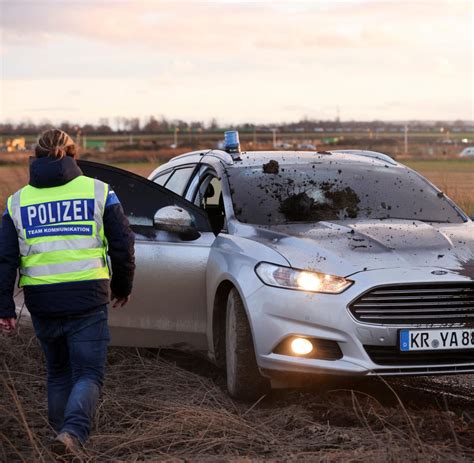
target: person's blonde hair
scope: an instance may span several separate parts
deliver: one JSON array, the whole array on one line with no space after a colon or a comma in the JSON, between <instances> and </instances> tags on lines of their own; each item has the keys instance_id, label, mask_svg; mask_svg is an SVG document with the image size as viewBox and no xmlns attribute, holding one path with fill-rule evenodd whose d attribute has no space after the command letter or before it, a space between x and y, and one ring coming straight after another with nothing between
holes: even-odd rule
<instances>
[{"instance_id":1,"label":"person's blonde hair","mask_svg":"<svg viewBox=\"0 0 474 463\"><path fill-rule=\"evenodd\" d=\"M61 159L65 156L69 156L74 157L76 154L76 147L72 138L64 131L57 129L51 129L44 132L39 139L35 149L35 154L37 158L46 157L50 157L58 159Z\"/></svg>"}]
</instances>

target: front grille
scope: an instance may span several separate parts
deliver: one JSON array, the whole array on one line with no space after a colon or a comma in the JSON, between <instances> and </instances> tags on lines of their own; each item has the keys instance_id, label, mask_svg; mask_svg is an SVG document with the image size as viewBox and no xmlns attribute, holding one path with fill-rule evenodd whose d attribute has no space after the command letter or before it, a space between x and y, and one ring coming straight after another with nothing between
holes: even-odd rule
<instances>
[{"instance_id":1,"label":"front grille","mask_svg":"<svg viewBox=\"0 0 474 463\"><path fill-rule=\"evenodd\" d=\"M395 346L371 346L367 345L363 347L373 362L379 365L417 366L422 365L442 365L465 364L471 364L474 368L474 350L456 351L417 352L402 352Z\"/></svg>"},{"instance_id":2,"label":"front grille","mask_svg":"<svg viewBox=\"0 0 474 463\"><path fill-rule=\"evenodd\" d=\"M377 287L363 294L349 305L349 309L355 318L362 322L374 324L387 325L447 324L474 325L474 281L464 283L447 283L425 284L393 285Z\"/></svg>"}]
</instances>

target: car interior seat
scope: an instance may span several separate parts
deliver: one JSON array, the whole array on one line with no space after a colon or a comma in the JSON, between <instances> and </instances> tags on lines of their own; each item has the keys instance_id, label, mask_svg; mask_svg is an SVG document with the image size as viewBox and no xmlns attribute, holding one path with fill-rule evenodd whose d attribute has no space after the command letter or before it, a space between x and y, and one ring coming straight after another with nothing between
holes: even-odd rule
<instances>
[{"instance_id":1,"label":"car interior seat","mask_svg":"<svg viewBox=\"0 0 474 463\"><path fill-rule=\"evenodd\" d=\"M225 213L222 192L220 192L218 204L208 204L208 198L214 198L215 194L215 190L212 184L210 182L204 195L204 208L207 212L212 229L215 235L218 235L224 226L225 220Z\"/></svg>"}]
</instances>

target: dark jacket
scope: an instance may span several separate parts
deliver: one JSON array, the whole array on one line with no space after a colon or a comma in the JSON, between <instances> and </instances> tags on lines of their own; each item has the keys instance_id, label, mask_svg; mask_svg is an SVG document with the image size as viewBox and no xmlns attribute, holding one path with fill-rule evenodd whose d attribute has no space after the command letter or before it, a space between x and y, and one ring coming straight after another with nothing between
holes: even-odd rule
<instances>
[{"instance_id":1,"label":"dark jacket","mask_svg":"<svg viewBox=\"0 0 474 463\"><path fill-rule=\"evenodd\" d=\"M33 315L44 317L58 317L66 315L74 315L89 312L109 302L109 285L114 295L126 298L131 292L135 267L134 258L134 237L119 200L113 191L109 191L104 214L104 232L108 242L108 249L112 270L112 280L96 280L24 287L25 305ZM6 209L0 228L0 318L15 317L15 306L13 298L15 283L20 262L20 254L17 233L11 217ZM48 188L64 185L82 174L74 159L68 156L58 161L48 157L33 160L30 166L30 185L39 188Z\"/></svg>"}]
</instances>

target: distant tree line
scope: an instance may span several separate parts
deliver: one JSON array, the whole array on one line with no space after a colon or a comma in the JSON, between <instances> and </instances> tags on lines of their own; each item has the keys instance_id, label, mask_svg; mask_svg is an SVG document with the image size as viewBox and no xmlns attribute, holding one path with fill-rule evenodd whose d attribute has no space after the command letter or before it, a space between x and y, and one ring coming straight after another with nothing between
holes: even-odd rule
<instances>
[{"instance_id":1,"label":"distant tree line","mask_svg":"<svg viewBox=\"0 0 474 463\"><path fill-rule=\"evenodd\" d=\"M404 131L405 122L390 122L377 120L371 121L360 121L318 120L305 118L294 122L274 124L261 124L245 123L233 125L219 124L215 118L208 122L198 121L171 120L161 117L150 116L145 120L135 117L101 118L97 124L78 124L66 121L55 126L71 134L94 135L121 134L158 134L174 132L177 128L180 132L221 132L225 130L238 130L244 132L270 132L275 129L280 132L297 132L368 131ZM457 120L455 121L408 121L410 132L439 132L444 130L461 131L474 131L474 122ZM28 120L17 123L0 123L0 135L36 135L52 127L51 122L45 121L37 123Z\"/></svg>"}]
</instances>

